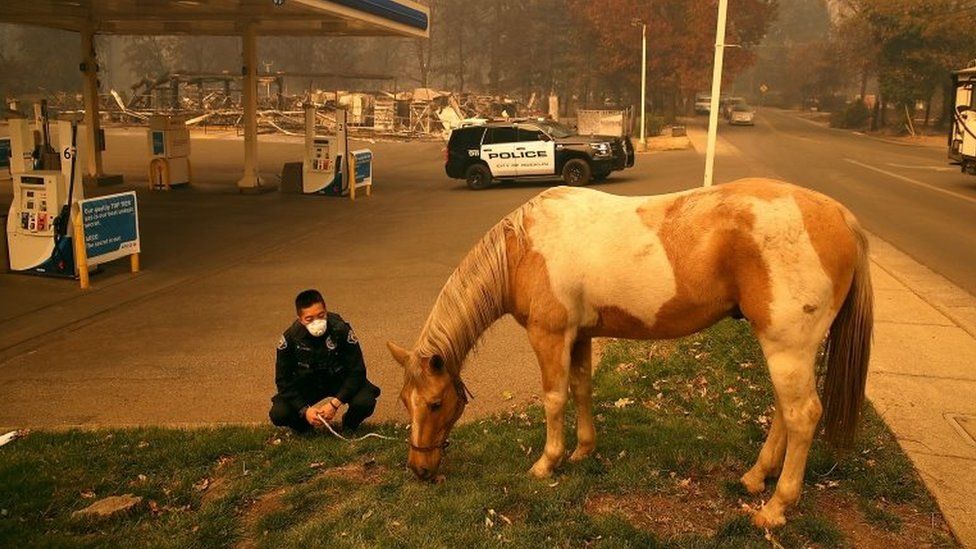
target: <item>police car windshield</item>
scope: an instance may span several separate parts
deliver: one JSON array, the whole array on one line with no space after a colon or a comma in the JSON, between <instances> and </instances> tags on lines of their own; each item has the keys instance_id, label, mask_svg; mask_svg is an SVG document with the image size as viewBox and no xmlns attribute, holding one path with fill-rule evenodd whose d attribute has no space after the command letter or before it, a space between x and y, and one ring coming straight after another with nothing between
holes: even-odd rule
<instances>
[{"instance_id":1,"label":"police car windshield","mask_svg":"<svg viewBox=\"0 0 976 549\"><path fill-rule=\"evenodd\" d=\"M563 138L575 135L576 132L570 128L557 122L551 121L544 121L537 124L552 137L557 138Z\"/></svg>"}]
</instances>

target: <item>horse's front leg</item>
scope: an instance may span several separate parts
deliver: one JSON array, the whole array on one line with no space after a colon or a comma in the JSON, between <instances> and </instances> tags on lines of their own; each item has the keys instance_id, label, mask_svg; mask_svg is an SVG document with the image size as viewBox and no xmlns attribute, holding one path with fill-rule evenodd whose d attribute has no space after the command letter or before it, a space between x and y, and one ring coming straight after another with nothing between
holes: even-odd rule
<instances>
[{"instance_id":1,"label":"horse's front leg","mask_svg":"<svg viewBox=\"0 0 976 549\"><path fill-rule=\"evenodd\" d=\"M564 454L564 410L568 395L568 378L572 340L563 333L555 333L540 329L529 329L529 338L538 358L542 374L543 396L546 419L546 445L542 455L531 468L530 473L539 478L548 477L561 462Z\"/></svg>"}]
</instances>

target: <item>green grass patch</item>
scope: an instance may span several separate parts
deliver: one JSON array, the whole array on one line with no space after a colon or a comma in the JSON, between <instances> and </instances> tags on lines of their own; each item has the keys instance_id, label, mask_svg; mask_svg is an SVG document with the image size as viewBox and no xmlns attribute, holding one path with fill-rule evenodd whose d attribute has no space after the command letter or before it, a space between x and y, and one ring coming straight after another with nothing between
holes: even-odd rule
<instances>
[{"instance_id":1,"label":"green grass patch","mask_svg":"<svg viewBox=\"0 0 976 549\"><path fill-rule=\"evenodd\" d=\"M326 435L296 436L274 428L228 427L198 430L137 429L33 433L0 449L0 546L118 546L131 543L162 547L296 547L533 546L674 547L769 547L770 541L750 525L741 505L758 506L772 491L753 498L736 481L755 459L771 417L771 388L761 354L746 323L726 321L701 334L673 342L612 342L606 347L594 382L598 443L596 455L582 463L566 464L551 480L539 481L525 474L544 446L543 411L535 406L459 426L445 464L447 482L437 485L419 484L405 469L405 446L372 440L348 445ZM818 440L811 451L803 497L774 538L785 546L848 546L913 537L920 544L955 546L937 510L909 462L877 415L869 410L857 447L840 457ZM103 497L128 493L144 497L144 504L125 515L94 522L71 519L71 513ZM386 435L403 436L402 427L386 423L375 428ZM567 447L574 443L573 410L568 410Z\"/></svg>"}]
</instances>

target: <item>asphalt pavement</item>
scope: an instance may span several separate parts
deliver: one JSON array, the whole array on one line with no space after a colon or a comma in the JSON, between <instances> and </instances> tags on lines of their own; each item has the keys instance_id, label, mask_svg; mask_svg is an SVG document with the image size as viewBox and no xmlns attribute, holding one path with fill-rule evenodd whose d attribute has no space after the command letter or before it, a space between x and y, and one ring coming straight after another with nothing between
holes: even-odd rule
<instances>
[{"instance_id":1,"label":"asphalt pavement","mask_svg":"<svg viewBox=\"0 0 976 549\"><path fill-rule=\"evenodd\" d=\"M547 183L507 184L476 193L442 173L443 145L439 142L355 143L376 150L375 196L354 203L341 199L278 194L241 196L235 190L242 153L241 139L233 134L193 134L194 188L166 193L145 190L146 139L144 129L109 129L106 172L125 174L126 187L89 189L91 195L134 188L139 192L143 272L132 276L124 262L109 264L85 293L68 281L0 274L0 426L43 426L166 424L263 421L272 390L272 343L291 319L290 300L299 289L321 287L333 309L344 315L360 333L372 375L386 392L376 415L381 419L403 418L395 397L401 378L383 342L412 343L444 280L467 250L498 219L546 187ZM870 230L969 291L976 287L972 240L975 203L853 164L849 159L900 174L909 171L890 164L938 166L941 151L899 146L820 127L787 113L763 111L756 127L721 127L715 180L719 183L750 175L775 176L826 192L848 204ZM538 372L522 331L505 319L492 332L464 374L477 397L470 418L525 402L539 392ZM634 195L670 192L700 185L703 168L701 143L696 149L639 155L636 166L594 187L613 193ZM278 136L261 136L261 170L273 182L283 163L301 158L301 139ZM970 200L976 195L967 177L935 169L912 175ZM702 117L690 127L693 142L701 141ZM4 189L0 185L0 206L5 208Z\"/></svg>"}]
</instances>

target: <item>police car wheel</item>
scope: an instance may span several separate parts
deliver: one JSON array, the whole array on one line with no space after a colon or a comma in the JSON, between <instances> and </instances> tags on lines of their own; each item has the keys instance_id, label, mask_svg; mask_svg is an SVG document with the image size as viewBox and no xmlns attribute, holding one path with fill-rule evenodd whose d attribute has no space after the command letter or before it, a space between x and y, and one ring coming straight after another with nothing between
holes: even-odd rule
<instances>
[{"instance_id":1,"label":"police car wheel","mask_svg":"<svg viewBox=\"0 0 976 549\"><path fill-rule=\"evenodd\" d=\"M578 158L569 160L564 166L562 173L562 178L567 185L574 186L582 186L588 184L591 179L591 169L588 163L584 160Z\"/></svg>"},{"instance_id":2,"label":"police car wheel","mask_svg":"<svg viewBox=\"0 0 976 549\"><path fill-rule=\"evenodd\" d=\"M488 167L483 164L473 164L466 169L465 176L466 182L468 187L474 190L478 190L486 188L492 183L492 176Z\"/></svg>"}]
</instances>

